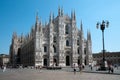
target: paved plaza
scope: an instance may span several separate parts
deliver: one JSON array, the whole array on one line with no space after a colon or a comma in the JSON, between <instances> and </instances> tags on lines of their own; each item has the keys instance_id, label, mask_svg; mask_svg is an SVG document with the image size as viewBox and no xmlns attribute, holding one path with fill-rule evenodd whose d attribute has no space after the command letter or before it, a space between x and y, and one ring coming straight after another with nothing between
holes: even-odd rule
<instances>
[{"instance_id":1,"label":"paved plaza","mask_svg":"<svg viewBox=\"0 0 120 80\"><path fill-rule=\"evenodd\" d=\"M75 75L71 68L64 68L61 70L48 70L44 69L40 70L32 69L8 69L4 72L2 72L1 68L0 71L0 80L120 80L120 69L116 69L115 71L116 72L112 74L108 74L107 70L106 72L102 71L104 72L100 72L92 70L92 71L88 69L84 70L83 72L79 72L77 71Z\"/></svg>"}]
</instances>

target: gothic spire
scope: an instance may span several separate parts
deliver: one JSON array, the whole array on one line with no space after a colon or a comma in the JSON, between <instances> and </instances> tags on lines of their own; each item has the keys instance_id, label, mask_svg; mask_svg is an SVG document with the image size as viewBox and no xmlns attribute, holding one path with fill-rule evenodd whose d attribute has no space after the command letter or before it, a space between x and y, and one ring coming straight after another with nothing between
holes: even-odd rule
<instances>
[{"instance_id":1,"label":"gothic spire","mask_svg":"<svg viewBox=\"0 0 120 80\"><path fill-rule=\"evenodd\" d=\"M36 17L36 21L35 26L35 30L38 31L39 27L39 20L38 16L38 12L37 10Z\"/></svg>"},{"instance_id":2,"label":"gothic spire","mask_svg":"<svg viewBox=\"0 0 120 80\"><path fill-rule=\"evenodd\" d=\"M83 27L81 26L83 26L82 21L81 19L80 30L83 31Z\"/></svg>"},{"instance_id":3,"label":"gothic spire","mask_svg":"<svg viewBox=\"0 0 120 80\"><path fill-rule=\"evenodd\" d=\"M89 30L87 33L87 40L91 41L91 34Z\"/></svg>"},{"instance_id":4,"label":"gothic spire","mask_svg":"<svg viewBox=\"0 0 120 80\"><path fill-rule=\"evenodd\" d=\"M17 38L17 33L15 32L13 32L13 37L14 39Z\"/></svg>"},{"instance_id":5,"label":"gothic spire","mask_svg":"<svg viewBox=\"0 0 120 80\"><path fill-rule=\"evenodd\" d=\"M89 38L91 42L91 33L89 31Z\"/></svg>"},{"instance_id":6,"label":"gothic spire","mask_svg":"<svg viewBox=\"0 0 120 80\"><path fill-rule=\"evenodd\" d=\"M84 38L83 27L82 21L81 19L80 30L80 35L83 40Z\"/></svg>"},{"instance_id":7,"label":"gothic spire","mask_svg":"<svg viewBox=\"0 0 120 80\"><path fill-rule=\"evenodd\" d=\"M42 25L42 21L40 17L40 20L39 25L41 26Z\"/></svg>"},{"instance_id":8,"label":"gothic spire","mask_svg":"<svg viewBox=\"0 0 120 80\"><path fill-rule=\"evenodd\" d=\"M61 9L61 16L63 16L63 6Z\"/></svg>"},{"instance_id":9,"label":"gothic spire","mask_svg":"<svg viewBox=\"0 0 120 80\"><path fill-rule=\"evenodd\" d=\"M52 20L53 18L53 24L54 22L54 12L52 18L53 16Z\"/></svg>"},{"instance_id":10,"label":"gothic spire","mask_svg":"<svg viewBox=\"0 0 120 80\"><path fill-rule=\"evenodd\" d=\"M76 20L75 9L74 12L73 17L74 15L74 20Z\"/></svg>"},{"instance_id":11,"label":"gothic spire","mask_svg":"<svg viewBox=\"0 0 120 80\"><path fill-rule=\"evenodd\" d=\"M38 12L37 10L36 17L36 23L39 23Z\"/></svg>"},{"instance_id":12,"label":"gothic spire","mask_svg":"<svg viewBox=\"0 0 120 80\"><path fill-rule=\"evenodd\" d=\"M49 18L49 22L52 23L52 13L51 11Z\"/></svg>"},{"instance_id":13,"label":"gothic spire","mask_svg":"<svg viewBox=\"0 0 120 80\"><path fill-rule=\"evenodd\" d=\"M72 10L71 13L71 18L72 20L76 20L75 10Z\"/></svg>"},{"instance_id":14,"label":"gothic spire","mask_svg":"<svg viewBox=\"0 0 120 80\"><path fill-rule=\"evenodd\" d=\"M58 16L61 16L61 10L59 5L58 10Z\"/></svg>"},{"instance_id":15,"label":"gothic spire","mask_svg":"<svg viewBox=\"0 0 120 80\"><path fill-rule=\"evenodd\" d=\"M74 15L72 10L71 12L71 17L72 21L74 19Z\"/></svg>"}]
</instances>

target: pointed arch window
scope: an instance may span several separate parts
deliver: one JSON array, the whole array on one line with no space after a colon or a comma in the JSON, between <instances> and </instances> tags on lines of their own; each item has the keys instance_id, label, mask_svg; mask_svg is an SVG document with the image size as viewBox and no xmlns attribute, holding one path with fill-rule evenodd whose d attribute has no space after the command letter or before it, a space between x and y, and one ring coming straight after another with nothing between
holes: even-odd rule
<instances>
[{"instance_id":1,"label":"pointed arch window","mask_svg":"<svg viewBox=\"0 0 120 80\"><path fill-rule=\"evenodd\" d=\"M70 41L66 40L66 46L69 46L69 42Z\"/></svg>"},{"instance_id":2,"label":"pointed arch window","mask_svg":"<svg viewBox=\"0 0 120 80\"><path fill-rule=\"evenodd\" d=\"M84 54L86 54L86 48L84 48Z\"/></svg>"},{"instance_id":3,"label":"pointed arch window","mask_svg":"<svg viewBox=\"0 0 120 80\"><path fill-rule=\"evenodd\" d=\"M79 49L78 47L77 51L79 55L80 54Z\"/></svg>"},{"instance_id":4,"label":"pointed arch window","mask_svg":"<svg viewBox=\"0 0 120 80\"><path fill-rule=\"evenodd\" d=\"M77 45L79 45L79 38L77 41Z\"/></svg>"},{"instance_id":5,"label":"pointed arch window","mask_svg":"<svg viewBox=\"0 0 120 80\"><path fill-rule=\"evenodd\" d=\"M65 27L65 33L68 34L69 34L69 26L67 24Z\"/></svg>"},{"instance_id":6,"label":"pointed arch window","mask_svg":"<svg viewBox=\"0 0 120 80\"><path fill-rule=\"evenodd\" d=\"M53 40L53 42L56 43L57 41L56 42L56 37L54 35Z\"/></svg>"},{"instance_id":7,"label":"pointed arch window","mask_svg":"<svg viewBox=\"0 0 120 80\"><path fill-rule=\"evenodd\" d=\"M44 52L47 52L47 48L48 47L44 46Z\"/></svg>"},{"instance_id":8,"label":"pointed arch window","mask_svg":"<svg viewBox=\"0 0 120 80\"><path fill-rule=\"evenodd\" d=\"M56 53L56 48L53 44L54 53Z\"/></svg>"}]
</instances>

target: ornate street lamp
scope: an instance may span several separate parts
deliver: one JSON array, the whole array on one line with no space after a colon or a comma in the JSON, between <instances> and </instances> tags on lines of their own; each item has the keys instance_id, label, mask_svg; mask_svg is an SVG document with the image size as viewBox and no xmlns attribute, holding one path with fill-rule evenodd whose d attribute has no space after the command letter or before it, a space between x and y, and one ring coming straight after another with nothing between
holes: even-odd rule
<instances>
[{"instance_id":1,"label":"ornate street lamp","mask_svg":"<svg viewBox=\"0 0 120 80\"><path fill-rule=\"evenodd\" d=\"M105 52L104 39L104 31L107 26L108 29L109 22L108 21L104 21L103 19L102 23L97 22L99 23L96 24L97 30L100 26L100 30L102 31L102 35L103 47L103 58L102 62L100 66L100 70L106 70L106 65L107 65L105 57Z\"/></svg>"}]
</instances>

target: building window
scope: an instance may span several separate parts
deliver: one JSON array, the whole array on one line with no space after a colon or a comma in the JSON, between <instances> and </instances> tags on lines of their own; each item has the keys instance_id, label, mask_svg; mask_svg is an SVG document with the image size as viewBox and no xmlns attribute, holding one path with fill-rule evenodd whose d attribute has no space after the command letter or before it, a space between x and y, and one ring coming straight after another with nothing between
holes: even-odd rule
<instances>
[{"instance_id":1,"label":"building window","mask_svg":"<svg viewBox=\"0 0 120 80\"><path fill-rule=\"evenodd\" d=\"M44 52L47 52L47 48L48 47L44 46Z\"/></svg>"},{"instance_id":2,"label":"building window","mask_svg":"<svg viewBox=\"0 0 120 80\"><path fill-rule=\"evenodd\" d=\"M69 46L69 42L70 41L66 40L66 46Z\"/></svg>"},{"instance_id":3,"label":"building window","mask_svg":"<svg viewBox=\"0 0 120 80\"><path fill-rule=\"evenodd\" d=\"M79 55L79 48L77 50Z\"/></svg>"},{"instance_id":4,"label":"building window","mask_svg":"<svg viewBox=\"0 0 120 80\"><path fill-rule=\"evenodd\" d=\"M84 54L86 54L86 48L84 48Z\"/></svg>"},{"instance_id":5,"label":"building window","mask_svg":"<svg viewBox=\"0 0 120 80\"><path fill-rule=\"evenodd\" d=\"M79 40L77 40L77 45L79 45Z\"/></svg>"},{"instance_id":6,"label":"building window","mask_svg":"<svg viewBox=\"0 0 120 80\"><path fill-rule=\"evenodd\" d=\"M53 44L54 53L56 53L56 48Z\"/></svg>"},{"instance_id":7,"label":"building window","mask_svg":"<svg viewBox=\"0 0 120 80\"><path fill-rule=\"evenodd\" d=\"M69 26L67 24L65 27L65 33L68 34L69 34Z\"/></svg>"},{"instance_id":8,"label":"building window","mask_svg":"<svg viewBox=\"0 0 120 80\"><path fill-rule=\"evenodd\" d=\"M54 35L53 40L53 42L56 43L56 37Z\"/></svg>"}]
</instances>

